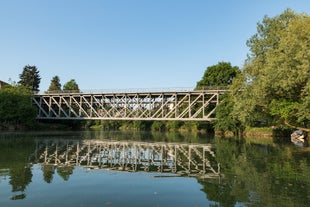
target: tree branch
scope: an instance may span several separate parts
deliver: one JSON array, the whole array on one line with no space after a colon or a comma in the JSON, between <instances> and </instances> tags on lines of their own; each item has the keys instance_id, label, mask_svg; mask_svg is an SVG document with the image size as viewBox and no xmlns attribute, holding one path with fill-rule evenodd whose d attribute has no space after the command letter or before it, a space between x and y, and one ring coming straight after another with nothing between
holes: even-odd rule
<instances>
[{"instance_id":1,"label":"tree branch","mask_svg":"<svg viewBox=\"0 0 310 207\"><path fill-rule=\"evenodd\" d=\"M286 120L284 121L285 125L286 125L290 127L294 128L308 132L310 132L310 129L308 128L304 128L292 125Z\"/></svg>"}]
</instances>

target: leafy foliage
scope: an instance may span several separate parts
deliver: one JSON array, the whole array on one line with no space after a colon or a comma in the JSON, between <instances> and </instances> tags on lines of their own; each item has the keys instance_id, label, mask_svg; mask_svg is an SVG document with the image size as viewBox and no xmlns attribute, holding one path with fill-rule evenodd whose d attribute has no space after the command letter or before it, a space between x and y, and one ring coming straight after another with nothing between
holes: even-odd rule
<instances>
[{"instance_id":1,"label":"leafy foliage","mask_svg":"<svg viewBox=\"0 0 310 207\"><path fill-rule=\"evenodd\" d=\"M202 78L198 83L197 81L196 89L204 88L208 87L217 86L226 86L231 84L233 79L240 71L238 67L236 66L231 66L231 63L227 62L220 62L216 65L210 66L206 69Z\"/></svg>"},{"instance_id":2,"label":"leafy foliage","mask_svg":"<svg viewBox=\"0 0 310 207\"><path fill-rule=\"evenodd\" d=\"M151 126L151 129L154 131L163 131L165 128L165 122L161 121L154 121Z\"/></svg>"},{"instance_id":3,"label":"leafy foliage","mask_svg":"<svg viewBox=\"0 0 310 207\"><path fill-rule=\"evenodd\" d=\"M310 63L310 17L304 14L297 14L290 10L286 10L280 15L273 18L265 17L262 22L257 25L257 33L251 37L247 44L250 48L251 53L242 71L242 74L238 76L232 88L233 92L231 97L234 104L232 114L245 125L257 124L257 120L264 125L278 124L278 119L284 123L288 121L303 127L310 127L309 107Z\"/></svg>"},{"instance_id":4,"label":"leafy foliage","mask_svg":"<svg viewBox=\"0 0 310 207\"><path fill-rule=\"evenodd\" d=\"M231 113L233 109L233 103L231 100L230 94L228 93L227 93L223 95L221 103L217 106L216 111L216 116L217 120L215 123L215 129L218 131L223 131L221 132L229 131L233 132L235 135L239 135L240 132L243 131L243 127L239 120L231 114Z\"/></svg>"},{"instance_id":5,"label":"leafy foliage","mask_svg":"<svg viewBox=\"0 0 310 207\"><path fill-rule=\"evenodd\" d=\"M23 72L19 75L20 79L20 80L18 83L23 86L29 87L33 90L31 91L39 91L39 86L41 78L40 79L39 71L36 66L33 66L27 65L23 68Z\"/></svg>"},{"instance_id":6,"label":"leafy foliage","mask_svg":"<svg viewBox=\"0 0 310 207\"><path fill-rule=\"evenodd\" d=\"M23 86L7 86L0 89L0 124L8 125L9 124L17 125L20 124L29 125L35 120L36 114L36 108L32 104L31 99L32 95L32 91L30 89Z\"/></svg>"},{"instance_id":7,"label":"leafy foliage","mask_svg":"<svg viewBox=\"0 0 310 207\"><path fill-rule=\"evenodd\" d=\"M61 87L60 78L58 76L54 76L52 80L51 81L48 91L61 91Z\"/></svg>"},{"instance_id":8,"label":"leafy foliage","mask_svg":"<svg viewBox=\"0 0 310 207\"><path fill-rule=\"evenodd\" d=\"M80 91L78 85L74 79L71 79L71 80L64 84L63 89L63 91L67 92L70 91L78 92Z\"/></svg>"}]
</instances>

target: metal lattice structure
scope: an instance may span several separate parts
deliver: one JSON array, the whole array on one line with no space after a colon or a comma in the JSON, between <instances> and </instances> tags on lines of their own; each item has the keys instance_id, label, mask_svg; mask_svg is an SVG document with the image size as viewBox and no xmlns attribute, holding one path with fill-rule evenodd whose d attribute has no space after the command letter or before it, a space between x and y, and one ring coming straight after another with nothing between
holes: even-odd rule
<instances>
[{"instance_id":1,"label":"metal lattice structure","mask_svg":"<svg viewBox=\"0 0 310 207\"><path fill-rule=\"evenodd\" d=\"M38 107L38 119L75 119L126 120L171 120L210 121L214 119L214 112L216 107L219 103L220 94L224 94L225 90L200 90L198 91L185 91L163 92L134 92L124 93L120 92L114 93L58 93L38 94L34 96L33 101L34 105Z\"/></svg>"},{"instance_id":2,"label":"metal lattice structure","mask_svg":"<svg viewBox=\"0 0 310 207\"><path fill-rule=\"evenodd\" d=\"M182 175L190 175L204 177L212 177L220 175L220 168L215 159L215 155L210 144L191 144L169 143L159 143L139 142L121 141L99 140L51 140L37 140L33 161L44 165L63 166L84 166L91 169L108 169L124 171L134 171L167 172L176 173Z\"/></svg>"}]
</instances>

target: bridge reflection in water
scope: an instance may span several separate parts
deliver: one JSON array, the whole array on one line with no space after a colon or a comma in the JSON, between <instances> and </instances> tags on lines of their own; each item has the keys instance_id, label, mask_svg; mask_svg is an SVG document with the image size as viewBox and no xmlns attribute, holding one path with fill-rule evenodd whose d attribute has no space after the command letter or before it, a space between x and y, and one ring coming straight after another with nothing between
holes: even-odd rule
<instances>
[{"instance_id":1,"label":"bridge reflection in water","mask_svg":"<svg viewBox=\"0 0 310 207\"><path fill-rule=\"evenodd\" d=\"M45 165L66 166L84 166L91 169L96 169L103 168L124 171L149 171L168 172L175 173L179 175L184 175L202 177L216 177L220 175L220 165L216 162L214 153L210 144L194 144L172 143L154 143L146 142L124 141L96 140L87 140L50 139L46 140L36 140L36 150L34 154L35 162Z\"/></svg>"}]
</instances>

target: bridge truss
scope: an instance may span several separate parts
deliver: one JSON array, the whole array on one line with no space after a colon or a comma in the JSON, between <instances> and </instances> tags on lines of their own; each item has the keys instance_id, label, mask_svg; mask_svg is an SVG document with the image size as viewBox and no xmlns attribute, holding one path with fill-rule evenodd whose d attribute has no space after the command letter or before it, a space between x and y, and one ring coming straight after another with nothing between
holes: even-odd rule
<instances>
[{"instance_id":1,"label":"bridge truss","mask_svg":"<svg viewBox=\"0 0 310 207\"><path fill-rule=\"evenodd\" d=\"M34 96L33 101L34 105L38 107L38 119L72 119L127 120L173 120L210 121L214 119L214 112L216 107L219 103L220 94L224 94L224 90L203 90L199 91L160 92L120 93L58 93L38 94Z\"/></svg>"},{"instance_id":2,"label":"bridge truss","mask_svg":"<svg viewBox=\"0 0 310 207\"><path fill-rule=\"evenodd\" d=\"M211 148L211 145L203 144L157 143L121 141L99 140L56 140L38 140L36 144L36 150L33 157L35 163L64 167L65 166L84 166L91 169L109 169L123 171L132 171L169 172L181 175L189 175L203 177L216 177L220 175L220 168L215 159L215 155Z\"/></svg>"}]
</instances>

